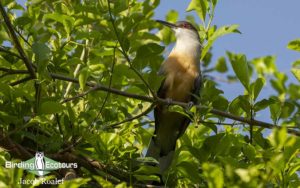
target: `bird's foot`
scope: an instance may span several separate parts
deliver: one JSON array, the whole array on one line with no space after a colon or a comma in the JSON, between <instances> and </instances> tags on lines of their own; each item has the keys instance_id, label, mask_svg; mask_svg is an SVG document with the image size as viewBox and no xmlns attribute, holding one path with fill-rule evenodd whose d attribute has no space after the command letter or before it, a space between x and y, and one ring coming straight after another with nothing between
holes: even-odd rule
<instances>
[{"instance_id":1,"label":"bird's foot","mask_svg":"<svg viewBox=\"0 0 300 188\"><path fill-rule=\"evenodd\" d=\"M173 101L171 98L166 98L168 108L170 106Z\"/></svg>"},{"instance_id":2,"label":"bird's foot","mask_svg":"<svg viewBox=\"0 0 300 188\"><path fill-rule=\"evenodd\" d=\"M188 102L186 109L189 110L195 105L194 102L190 101L191 102Z\"/></svg>"}]
</instances>

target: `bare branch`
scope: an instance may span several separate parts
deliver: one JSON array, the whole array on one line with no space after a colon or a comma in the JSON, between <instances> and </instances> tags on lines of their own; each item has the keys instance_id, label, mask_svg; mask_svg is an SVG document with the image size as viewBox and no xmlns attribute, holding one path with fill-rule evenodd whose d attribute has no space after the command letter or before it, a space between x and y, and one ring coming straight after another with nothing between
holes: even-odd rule
<instances>
[{"instance_id":1,"label":"bare branch","mask_svg":"<svg viewBox=\"0 0 300 188\"><path fill-rule=\"evenodd\" d=\"M10 83L10 86L14 86L20 84L24 82L26 82L33 79L31 76L27 76L29 77L26 77L20 80L18 80L14 82Z\"/></svg>"},{"instance_id":2,"label":"bare branch","mask_svg":"<svg viewBox=\"0 0 300 188\"><path fill-rule=\"evenodd\" d=\"M2 78L9 75L18 74L26 74L30 73L26 70L15 70L11 69L3 68L0 67L0 71L6 72L4 74L0 75L0 78Z\"/></svg>"},{"instance_id":3,"label":"bare branch","mask_svg":"<svg viewBox=\"0 0 300 188\"><path fill-rule=\"evenodd\" d=\"M26 70L17 70L4 68L0 67L0 71L1 71L11 74L27 74L30 73Z\"/></svg>"},{"instance_id":4,"label":"bare branch","mask_svg":"<svg viewBox=\"0 0 300 188\"><path fill-rule=\"evenodd\" d=\"M35 72L33 67L30 61L27 57L22 47L14 30L12 23L11 23L9 18L3 6L1 0L0 3L0 11L4 19L4 21L8 29L13 40L15 46L18 51L21 58L25 64L32 78L36 78Z\"/></svg>"},{"instance_id":5,"label":"bare branch","mask_svg":"<svg viewBox=\"0 0 300 188\"><path fill-rule=\"evenodd\" d=\"M62 101L62 103L64 103L74 100L78 98L82 98L83 97L89 93L97 89L98 88L94 87L92 88L91 88L88 90L73 97L67 98Z\"/></svg>"}]
</instances>

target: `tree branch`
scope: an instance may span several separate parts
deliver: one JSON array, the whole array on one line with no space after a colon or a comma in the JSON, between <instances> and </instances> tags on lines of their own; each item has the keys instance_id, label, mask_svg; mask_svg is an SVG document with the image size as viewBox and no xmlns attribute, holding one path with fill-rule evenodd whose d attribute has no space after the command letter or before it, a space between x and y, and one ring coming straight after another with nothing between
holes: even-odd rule
<instances>
[{"instance_id":1,"label":"tree branch","mask_svg":"<svg viewBox=\"0 0 300 188\"><path fill-rule=\"evenodd\" d=\"M0 71L6 72L4 74L0 75L0 78L2 78L9 75L18 74L26 74L30 73L26 70L15 70L11 69L3 68L0 67Z\"/></svg>"},{"instance_id":2,"label":"tree branch","mask_svg":"<svg viewBox=\"0 0 300 188\"><path fill-rule=\"evenodd\" d=\"M20 84L24 82L26 82L33 79L31 76L27 76L29 77L26 77L20 80L18 80L14 82L10 83L10 86L14 86Z\"/></svg>"},{"instance_id":3,"label":"tree branch","mask_svg":"<svg viewBox=\"0 0 300 188\"><path fill-rule=\"evenodd\" d=\"M22 47L14 30L13 25L12 25L8 16L3 6L1 0L0 3L0 11L4 19L4 21L8 29L13 40L15 46L18 51L21 58L25 64L32 78L36 78L35 72L33 67L30 61L27 57Z\"/></svg>"},{"instance_id":4,"label":"tree branch","mask_svg":"<svg viewBox=\"0 0 300 188\"><path fill-rule=\"evenodd\" d=\"M99 90L108 92L126 97L140 100L156 104L171 105L178 105L187 108L190 104L176 101L171 101L164 99L158 98L154 98L140 95L129 93L119 90L113 88L109 88L105 86L98 84L90 82L87 82L85 85L96 88L93 90ZM209 112L215 115L223 117L245 123L251 125L270 129L277 128L282 128L279 126L277 126L273 124L253 119L249 119L231 114L226 112L215 109L212 109L206 106L198 105L196 105L196 108L200 110L209 110ZM63 80L75 83L79 83L80 82L76 79L67 77L62 75L51 73L49 74L55 79ZM294 130L288 129L288 133L295 135L300 136L300 132Z\"/></svg>"}]
</instances>

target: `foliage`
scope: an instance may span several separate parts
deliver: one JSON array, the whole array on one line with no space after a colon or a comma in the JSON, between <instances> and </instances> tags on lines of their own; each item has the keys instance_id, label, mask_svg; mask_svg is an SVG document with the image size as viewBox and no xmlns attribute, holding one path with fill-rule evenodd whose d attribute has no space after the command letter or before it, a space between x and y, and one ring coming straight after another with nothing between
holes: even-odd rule
<instances>
[{"instance_id":1,"label":"foliage","mask_svg":"<svg viewBox=\"0 0 300 188\"><path fill-rule=\"evenodd\" d=\"M153 131L153 115L146 116L155 101L150 99L158 88L162 78L156 75L163 60L164 47L176 40L170 30L161 26L153 20L154 10L159 4L160 0L131 1L82 0L28 0L25 8L12 0L1 1L17 35L21 47L34 69L36 78L22 79L29 75L24 60L6 24L0 24L0 127L1 150L0 155L0 187L17 186L20 178L31 179L35 177L19 169L7 169L3 167L6 160L19 160L23 157L9 150L3 140L9 139L29 152L43 151L48 155L71 153L77 156L98 161L103 167L92 170L83 164L77 171L78 178L66 181L61 187L95 186L112 187L140 186L152 180L159 180L157 167L146 165L151 159L143 157ZM177 143L177 148L171 168L163 177L166 186L194 187L300 187L298 174L300 166L299 153L299 136L299 122L300 60L295 62L291 71L299 81L295 83L289 81L288 75L277 69L274 56L261 57L250 60L243 54L228 52L215 63L211 61L212 56L211 49L216 39L230 33L240 33L237 25L216 27L211 25L218 0L191 1L186 11L195 11L203 23L197 26L203 46L201 67L205 78L201 94L201 108L193 108L188 112L193 121L185 133ZM237 82L245 89L244 94L236 96L232 101L227 99L219 84L213 78L217 73ZM254 120L258 115L270 111L270 122L266 123ZM274 89L274 94L266 98L259 96L268 84ZM167 21L176 22L179 14L172 9L166 16ZM299 51L299 38L287 44L289 49ZM171 109L183 113L187 112L176 105ZM51 174L50 178L64 176L57 172ZM118 91L130 94L126 97L118 95ZM136 95L149 97L138 100ZM188 16L186 19L194 23L192 16Z\"/></svg>"}]
</instances>

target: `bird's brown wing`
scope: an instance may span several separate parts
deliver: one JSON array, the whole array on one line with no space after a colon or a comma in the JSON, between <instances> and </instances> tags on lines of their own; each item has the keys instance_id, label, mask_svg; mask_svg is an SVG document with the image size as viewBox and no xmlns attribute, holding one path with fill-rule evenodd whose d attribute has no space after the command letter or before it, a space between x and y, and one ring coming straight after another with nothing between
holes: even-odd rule
<instances>
[{"instance_id":1,"label":"bird's brown wing","mask_svg":"<svg viewBox=\"0 0 300 188\"><path fill-rule=\"evenodd\" d=\"M193 90L191 92L191 101L195 104L199 103L198 102L200 89L201 89L202 78L201 75L199 75L195 78ZM156 135L156 131L158 130L160 123L160 119L163 118L163 114L164 106L159 104L155 107L154 111L155 125L155 130L154 135ZM157 96L160 98L166 98L166 94L168 87L165 83L165 80L163 80L161 85L157 93ZM179 133L177 138L179 138L184 133L188 126L190 122L190 119L186 117L184 117L181 123L183 125L181 126L180 127ZM179 114L178 114L178 116L183 116Z\"/></svg>"},{"instance_id":2,"label":"bird's brown wing","mask_svg":"<svg viewBox=\"0 0 300 188\"><path fill-rule=\"evenodd\" d=\"M200 91L202 83L202 79L201 75L198 75L195 80L194 82L194 86L192 91L191 94L191 100L194 104L198 104L199 100ZM181 127L180 128L179 133L177 138L181 137L183 135L191 121L190 119L186 117L183 122Z\"/></svg>"},{"instance_id":3,"label":"bird's brown wing","mask_svg":"<svg viewBox=\"0 0 300 188\"><path fill-rule=\"evenodd\" d=\"M159 104L154 108L155 127L154 135L156 135L156 131L158 130L159 123L159 119L162 117L158 117L163 113L161 113L163 109L163 105ZM166 87L165 83L165 79L164 79L161 84L159 90L158 88L157 95L158 97L163 99L166 98L167 85Z\"/></svg>"}]
</instances>

